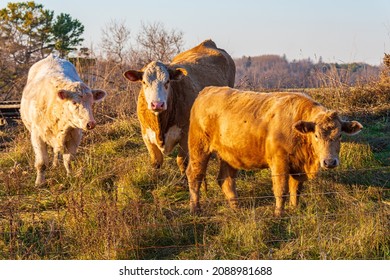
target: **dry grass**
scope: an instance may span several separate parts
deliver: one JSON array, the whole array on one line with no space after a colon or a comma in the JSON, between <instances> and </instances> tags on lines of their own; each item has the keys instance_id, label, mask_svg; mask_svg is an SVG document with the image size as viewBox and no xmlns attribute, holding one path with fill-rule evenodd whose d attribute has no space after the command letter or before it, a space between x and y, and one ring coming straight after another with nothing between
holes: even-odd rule
<instances>
[{"instance_id":1,"label":"dry grass","mask_svg":"<svg viewBox=\"0 0 390 280\"><path fill-rule=\"evenodd\" d=\"M155 170L150 166L147 152L141 138L138 122L134 114L136 90L112 74L104 76L111 98L96 107L95 112L100 124L95 130L85 135L76 160L73 164L74 176L67 177L63 167L48 170L48 186L34 188L33 156L28 134L22 126L8 128L0 132L0 259L390 259L390 208L389 111L381 109L382 103L390 104L388 92L382 88L382 95L375 98L369 95L372 85L364 89L320 90L310 93L328 106L342 111L347 118L355 117L366 127L359 137L344 139L341 151L342 166L337 170L321 173L318 178L307 183L302 195L299 210L287 209L287 214L280 219L273 218L274 201L269 170L240 172L237 182L241 208L234 212L228 207L216 181L217 163L215 159L211 160L208 172L208 192L202 191L202 213L198 216L190 216L187 187L177 168L174 156L167 157L162 170ZM355 113L351 104L360 108L372 108Z\"/></svg>"}]
</instances>

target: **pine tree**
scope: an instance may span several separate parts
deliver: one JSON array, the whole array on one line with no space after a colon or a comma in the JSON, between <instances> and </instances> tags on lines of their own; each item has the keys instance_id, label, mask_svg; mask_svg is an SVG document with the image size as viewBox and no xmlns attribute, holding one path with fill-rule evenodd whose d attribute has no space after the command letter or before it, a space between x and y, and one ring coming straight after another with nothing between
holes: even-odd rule
<instances>
[{"instance_id":1,"label":"pine tree","mask_svg":"<svg viewBox=\"0 0 390 280\"><path fill-rule=\"evenodd\" d=\"M69 52L76 49L75 46L79 45L84 39L80 37L84 31L84 27L81 22L76 19L72 19L72 17L68 14L61 13L56 19L52 27L51 35L52 33L53 46L55 50L59 51L61 56L67 56Z\"/></svg>"}]
</instances>

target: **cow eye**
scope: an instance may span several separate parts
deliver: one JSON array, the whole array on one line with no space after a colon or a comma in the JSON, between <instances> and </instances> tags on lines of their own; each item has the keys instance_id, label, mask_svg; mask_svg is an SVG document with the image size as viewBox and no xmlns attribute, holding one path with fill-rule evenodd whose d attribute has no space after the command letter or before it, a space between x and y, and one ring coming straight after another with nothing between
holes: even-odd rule
<instances>
[{"instance_id":1,"label":"cow eye","mask_svg":"<svg viewBox=\"0 0 390 280\"><path fill-rule=\"evenodd\" d=\"M166 89L168 88L169 84L170 81L168 80L164 85Z\"/></svg>"}]
</instances>

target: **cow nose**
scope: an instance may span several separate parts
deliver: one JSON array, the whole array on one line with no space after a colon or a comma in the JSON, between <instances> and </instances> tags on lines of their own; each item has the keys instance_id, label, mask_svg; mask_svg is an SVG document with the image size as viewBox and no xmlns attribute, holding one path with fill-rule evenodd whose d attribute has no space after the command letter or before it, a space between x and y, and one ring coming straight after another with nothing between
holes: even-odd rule
<instances>
[{"instance_id":1,"label":"cow nose","mask_svg":"<svg viewBox=\"0 0 390 280\"><path fill-rule=\"evenodd\" d=\"M325 159L324 162L323 161L325 167L328 168L333 168L337 167L338 163L337 159L333 159L333 158L331 159Z\"/></svg>"},{"instance_id":2,"label":"cow nose","mask_svg":"<svg viewBox=\"0 0 390 280\"><path fill-rule=\"evenodd\" d=\"M163 110L164 108L164 102L158 101L152 101L151 104L152 109L155 110Z\"/></svg>"},{"instance_id":3,"label":"cow nose","mask_svg":"<svg viewBox=\"0 0 390 280\"><path fill-rule=\"evenodd\" d=\"M91 121L87 123L87 129L90 130L94 129L96 125L96 121Z\"/></svg>"}]
</instances>

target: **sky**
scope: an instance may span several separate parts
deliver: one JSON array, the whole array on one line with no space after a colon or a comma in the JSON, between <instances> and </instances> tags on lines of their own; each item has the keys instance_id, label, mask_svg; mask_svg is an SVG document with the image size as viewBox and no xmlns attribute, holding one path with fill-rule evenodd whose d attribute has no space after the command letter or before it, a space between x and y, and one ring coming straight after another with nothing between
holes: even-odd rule
<instances>
[{"instance_id":1,"label":"sky","mask_svg":"<svg viewBox=\"0 0 390 280\"><path fill-rule=\"evenodd\" d=\"M268 54L285 55L289 61L310 58L315 62L321 57L324 62L348 63L353 62L364 62L375 65L380 65L384 52L390 53L390 0L384 0L244 0L99 0L34 0L48 9L54 11L56 16L60 13L69 13L71 17L79 20L84 26L85 47L98 47L101 40L102 29L112 20L124 22L131 32L131 36L135 37L143 23L163 23L166 29L182 31L185 44L183 49L188 49L209 38L213 39L219 47L224 49L235 58ZM9 1L0 0L0 8L4 8Z\"/></svg>"}]
</instances>

